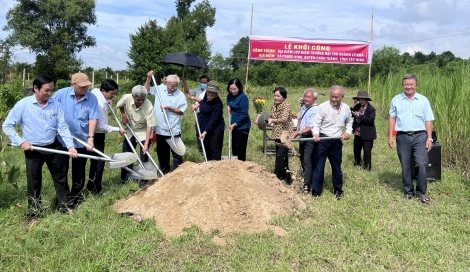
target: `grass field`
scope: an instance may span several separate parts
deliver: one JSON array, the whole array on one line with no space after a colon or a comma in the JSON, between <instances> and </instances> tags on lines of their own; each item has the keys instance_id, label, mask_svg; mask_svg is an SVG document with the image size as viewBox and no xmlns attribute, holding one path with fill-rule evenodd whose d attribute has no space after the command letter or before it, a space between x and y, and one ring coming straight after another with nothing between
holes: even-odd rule
<instances>
[{"instance_id":1,"label":"grass field","mask_svg":"<svg viewBox=\"0 0 470 272\"><path fill-rule=\"evenodd\" d=\"M108 193L103 196L86 195L86 201L72 214L60 214L48 212L35 225L27 226L23 213L26 207L24 161L23 153L18 149L7 147L0 153L7 166L18 165L22 172L18 180L19 191L6 182L0 183L0 265L3 271L289 271L374 271L384 270L405 271L467 271L470 266L470 207L469 196L470 182L452 169L443 168L442 181L430 183L427 190L432 202L425 206L416 199L403 200L399 160L395 150L389 149L387 143L387 122L381 115L376 118L378 137L374 144L371 173L353 166L352 140L345 141L343 149L344 197L338 202L333 196L329 166L327 166L324 194L314 200L308 195L302 195L308 209L285 217L274 218L271 223L287 231L286 236L277 236L271 231L256 234L236 233L223 237L227 243L224 247L216 244L211 240L218 232L204 233L195 225L178 237L166 237L150 218L139 224L116 213L108 206L138 189L137 183L116 187L120 180L118 170L105 170L104 185ZM255 161L273 172L274 158L269 155L265 160L262 151L262 131L253 125L249 137L248 160ZM203 158L197 152L194 133L194 116L188 109L183 120L183 140L187 147L184 160L202 162ZM49 172L44 168L43 200L50 205L55 196ZM120 152L122 140L115 134L109 134L106 153ZM293 111L298 111L297 99L302 96L302 88L286 88ZM271 87L259 88L249 88L249 96L260 95L268 98L266 110L272 101ZM291 156L290 169L301 176L299 159ZM349 103L358 90L347 90L344 102ZM297 191L301 181L296 180L290 188ZM327 96L321 95L318 103L326 101ZM320 89L321 94L328 94L328 89ZM256 115L250 103L251 117ZM17 208L16 203L20 203L25 208Z\"/></svg>"}]
</instances>

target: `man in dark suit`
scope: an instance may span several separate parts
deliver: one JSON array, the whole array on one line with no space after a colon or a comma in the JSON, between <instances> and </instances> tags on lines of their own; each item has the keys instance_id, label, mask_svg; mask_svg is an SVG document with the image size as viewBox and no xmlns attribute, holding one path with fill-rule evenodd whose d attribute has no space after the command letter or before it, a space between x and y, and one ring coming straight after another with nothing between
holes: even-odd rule
<instances>
[{"instance_id":1,"label":"man in dark suit","mask_svg":"<svg viewBox=\"0 0 470 272\"><path fill-rule=\"evenodd\" d=\"M356 101L351 108L351 112L354 119L353 126L353 132L355 136L354 141L354 165L361 165L361 151L364 150L364 157L362 165L363 169L369 171L371 170L371 151L373 147L373 140L377 139L375 124L374 125L375 117L375 108L369 103L370 99L367 91L360 90L356 96L352 98Z\"/></svg>"}]
</instances>

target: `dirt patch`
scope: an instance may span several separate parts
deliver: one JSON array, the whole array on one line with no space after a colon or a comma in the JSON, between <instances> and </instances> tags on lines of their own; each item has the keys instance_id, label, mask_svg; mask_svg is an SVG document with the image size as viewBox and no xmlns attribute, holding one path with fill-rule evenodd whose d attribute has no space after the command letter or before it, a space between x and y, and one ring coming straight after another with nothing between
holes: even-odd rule
<instances>
[{"instance_id":1,"label":"dirt patch","mask_svg":"<svg viewBox=\"0 0 470 272\"><path fill-rule=\"evenodd\" d=\"M174 171L166 175L157 182L138 191L126 198L115 203L113 207L118 213L131 212L138 213L144 218L155 218L156 223L167 235L172 236L181 234L183 229L195 224L205 231L219 230L220 236L235 231L244 231L250 233L264 231L268 229L267 223L273 216L286 215L294 211L305 209L305 204L297 194L290 188L286 186L272 174L267 172L265 168L253 162L244 162L236 160L225 160L205 163L198 163L186 162Z\"/></svg>"}]
</instances>

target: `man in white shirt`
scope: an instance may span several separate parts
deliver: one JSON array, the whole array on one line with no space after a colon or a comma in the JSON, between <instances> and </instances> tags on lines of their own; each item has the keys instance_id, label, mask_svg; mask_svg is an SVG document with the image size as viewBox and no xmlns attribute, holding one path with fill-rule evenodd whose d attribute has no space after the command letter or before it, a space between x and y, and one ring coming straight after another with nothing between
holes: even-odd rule
<instances>
[{"instance_id":1,"label":"man in white shirt","mask_svg":"<svg viewBox=\"0 0 470 272\"><path fill-rule=\"evenodd\" d=\"M344 140L348 140L352 132L352 127L353 121L349 106L341 102L344 96L344 91L341 86L335 85L330 88L330 100L318 105L313 123L312 132L315 142L316 142L313 153L314 159L314 167L312 181L312 197L318 197L322 192L324 180L324 169L327 157L329 159L332 170L334 193L337 200L341 199L343 195L342 184L343 186L343 174L341 169L342 157L342 143L341 139L333 140L320 140L320 137L340 137ZM341 132L346 126L346 133Z\"/></svg>"},{"instance_id":2,"label":"man in white shirt","mask_svg":"<svg viewBox=\"0 0 470 272\"><path fill-rule=\"evenodd\" d=\"M122 136L126 131L117 127L110 126L108 123L108 105L116 95L118 90L118 84L114 80L106 79L101 84L100 88L95 88L90 92L95 95L98 101L99 117L94 137L95 148L104 153L105 145L105 133L112 132L119 132ZM103 193L102 186L102 179L105 161L91 160L90 165L89 178L86 187L91 193L96 194Z\"/></svg>"}]
</instances>

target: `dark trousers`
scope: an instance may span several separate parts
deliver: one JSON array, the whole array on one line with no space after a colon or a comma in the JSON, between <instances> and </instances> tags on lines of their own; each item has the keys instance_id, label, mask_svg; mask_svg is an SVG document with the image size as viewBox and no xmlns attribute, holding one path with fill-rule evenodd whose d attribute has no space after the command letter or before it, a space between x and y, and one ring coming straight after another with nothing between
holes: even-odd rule
<instances>
[{"instance_id":1,"label":"dark trousers","mask_svg":"<svg viewBox=\"0 0 470 272\"><path fill-rule=\"evenodd\" d=\"M235 129L231 131L232 135L232 143L231 150L232 148L232 153L234 156L238 156L238 160L245 161L246 161L246 152L248 140L249 133L249 129L235 130Z\"/></svg>"},{"instance_id":2,"label":"dark trousers","mask_svg":"<svg viewBox=\"0 0 470 272\"><path fill-rule=\"evenodd\" d=\"M207 133L204 139L204 146L206 153L207 159L208 161L215 160L221 160L224 134L223 130L220 131L212 132Z\"/></svg>"},{"instance_id":3,"label":"dark trousers","mask_svg":"<svg viewBox=\"0 0 470 272\"><path fill-rule=\"evenodd\" d=\"M161 170L164 174L170 172L170 151L173 157L173 169L176 169L179 165L183 163L183 158L171 149L169 145L166 140L167 139L171 139L171 137L157 134L157 154ZM181 135L176 135L175 138L179 138Z\"/></svg>"},{"instance_id":4,"label":"dark trousers","mask_svg":"<svg viewBox=\"0 0 470 272\"><path fill-rule=\"evenodd\" d=\"M124 139L123 141L122 152L133 152L130 146L125 138ZM141 162L143 163L148 162L148 158L146 154L145 155L139 143L139 148L140 152L139 153ZM121 168L121 181L127 181L128 179L128 173L130 173L123 168ZM132 136L131 138L130 136L130 141L135 150L137 147L137 142L134 136ZM150 140L148 145L147 150L149 150L150 146ZM132 164L126 166L132 169ZM142 142L142 144L145 144L145 140L140 142Z\"/></svg>"},{"instance_id":5,"label":"dark trousers","mask_svg":"<svg viewBox=\"0 0 470 272\"><path fill-rule=\"evenodd\" d=\"M363 169L370 171L371 169L371 153L373 146L373 141L371 140L365 140L361 139L361 136L355 136L354 139L354 145L353 149L354 153L354 164L357 165L361 165L361 153L362 149L364 152L363 165L362 163Z\"/></svg>"},{"instance_id":6,"label":"dark trousers","mask_svg":"<svg viewBox=\"0 0 470 272\"><path fill-rule=\"evenodd\" d=\"M97 160L90 160L90 166L89 177L88 182L86 186L87 190L95 194L101 193L102 187L102 180L105 163L105 161ZM94 145L96 149L104 153L105 145L105 133L95 133L94 138Z\"/></svg>"},{"instance_id":7,"label":"dark trousers","mask_svg":"<svg viewBox=\"0 0 470 272\"><path fill-rule=\"evenodd\" d=\"M398 132L396 136L397 150L398 156L401 164L402 172L402 179L404 190L404 194L413 195L414 191L412 180L412 159L414 158L417 183L415 192L416 196L426 194L427 188L426 170L428 162L428 156L426 146L427 134L424 132L418 134L410 135Z\"/></svg>"},{"instance_id":8,"label":"dark trousers","mask_svg":"<svg viewBox=\"0 0 470 272\"><path fill-rule=\"evenodd\" d=\"M314 151L314 167L312 181L312 194L316 195L320 195L322 193L324 181L324 170L327 157L331 166L332 171L333 185L334 189L334 193L343 193L342 187L343 183L343 174L341 169L342 157L342 144L341 140L321 140L315 144Z\"/></svg>"},{"instance_id":9,"label":"dark trousers","mask_svg":"<svg viewBox=\"0 0 470 272\"><path fill-rule=\"evenodd\" d=\"M67 179L68 165L68 156L60 154L37 151L24 151L25 159L27 183L28 211L28 217L32 218L40 216L42 210L41 207L42 170L44 164L45 162L52 177L53 182L56 193L58 208L67 208L70 204L70 192ZM56 139L54 143L42 147L63 151L64 149L57 139Z\"/></svg>"},{"instance_id":10,"label":"dark trousers","mask_svg":"<svg viewBox=\"0 0 470 272\"><path fill-rule=\"evenodd\" d=\"M289 170L288 158L288 154L289 150L288 148L284 146L276 145L276 153L275 166L274 173L278 179L284 180L288 182L289 184L290 180L290 174L286 171ZM275 142L280 144L282 142L278 139L276 139Z\"/></svg>"},{"instance_id":11,"label":"dark trousers","mask_svg":"<svg viewBox=\"0 0 470 272\"><path fill-rule=\"evenodd\" d=\"M87 158L77 158L72 158L72 181L71 196L75 204L77 204L83 201L83 192L85 183L86 173L86 166ZM82 148L76 148L77 152L80 154L90 155L94 155L94 153L89 151L84 147Z\"/></svg>"},{"instance_id":12,"label":"dark trousers","mask_svg":"<svg viewBox=\"0 0 470 272\"><path fill-rule=\"evenodd\" d=\"M313 154L315 143L313 140L311 141L300 141L299 146L299 151L301 164L304 176L304 180L303 185L305 185L311 187L312 183L313 166L313 162L314 158Z\"/></svg>"}]
</instances>

